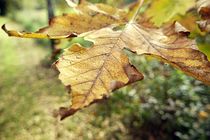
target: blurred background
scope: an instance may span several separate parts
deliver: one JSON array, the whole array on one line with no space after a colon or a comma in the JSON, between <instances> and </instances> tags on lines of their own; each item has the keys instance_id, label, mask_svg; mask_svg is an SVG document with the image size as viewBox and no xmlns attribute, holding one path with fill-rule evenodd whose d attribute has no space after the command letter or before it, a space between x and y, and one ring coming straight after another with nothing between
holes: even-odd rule
<instances>
[{"instance_id":1,"label":"blurred background","mask_svg":"<svg viewBox=\"0 0 210 140\"><path fill-rule=\"evenodd\" d=\"M0 101L0 140L103 140L210 140L210 87L206 86L200 82L190 77L185 75L180 71L173 69L169 65L161 63L151 58L140 56L134 56L130 57L131 61L138 69L144 73L145 79L132 85L116 91L110 99L100 104L94 105L77 113L73 116L62 121L57 118L53 117L53 112L61 106L69 106L69 98L64 87L58 79L58 73L50 67L51 45L49 40L22 39L18 38L10 38L0 29ZM48 24L48 11L47 0L35 0L31 1L25 0L0 0L0 25L7 24L9 29L33 31ZM63 13L67 13L70 9L67 5L64 0L51 0L55 16ZM92 0L92 2L102 2L117 6L123 5L133 0Z\"/></svg>"}]
</instances>

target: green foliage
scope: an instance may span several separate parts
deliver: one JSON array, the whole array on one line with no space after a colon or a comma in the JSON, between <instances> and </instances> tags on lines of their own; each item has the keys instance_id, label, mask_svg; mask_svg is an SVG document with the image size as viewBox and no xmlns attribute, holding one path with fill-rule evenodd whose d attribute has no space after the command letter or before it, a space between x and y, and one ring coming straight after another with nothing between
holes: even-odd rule
<instances>
[{"instance_id":1,"label":"green foliage","mask_svg":"<svg viewBox=\"0 0 210 140\"><path fill-rule=\"evenodd\" d=\"M175 16L180 15L185 15L187 11L195 5L195 0L184 0L186 1L180 0L156 0L151 3L151 8L145 13L150 17L152 18L152 22L156 23L155 24L155 25L160 26L164 23L168 22L174 18Z\"/></svg>"},{"instance_id":2,"label":"green foliage","mask_svg":"<svg viewBox=\"0 0 210 140\"><path fill-rule=\"evenodd\" d=\"M82 37L77 37L72 39L71 39L69 43L69 46L74 45L72 44L78 43L82 46L86 48L88 48L92 46L94 44L90 41L86 40Z\"/></svg>"},{"instance_id":3,"label":"green foliage","mask_svg":"<svg viewBox=\"0 0 210 140\"><path fill-rule=\"evenodd\" d=\"M122 122L125 127L128 128L129 134L133 137L130 139L149 139L151 138L159 140L169 140L174 139L189 140L195 140L199 139L206 140L210 138L210 130L209 126L210 122L210 118L208 113L210 113L209 107L210 97L208 94L210 93L210 87L204 86L199 82L192 79L184 75L179 71L172 70L168 65L164 65L164 68L160 68L161 63L158 63L157 61L141 58L141 60L137 59L135 61L140 67L140 69L144 69L149 76L145 78L145 81L137 85L137 84L114 93L113 98L106 103L101 105L98 110L96 115L102 116L106 119L117 115ZM208 116L203 117L199 115L201 111L207 111Z\"/></svg>"},{"instance_id":4,"label":"green foliage","mask_svg":"<svg viewBox=\"0 0 210 140\"><path fill-rule=\"evenodd\" d=\"M197 42L200 50L207 55L207 56L210 61L210 44L209 46L210 42L210 34L208 34L204 36L197 36L196 39L197 37Z\"/></svg>"}]
</instances>

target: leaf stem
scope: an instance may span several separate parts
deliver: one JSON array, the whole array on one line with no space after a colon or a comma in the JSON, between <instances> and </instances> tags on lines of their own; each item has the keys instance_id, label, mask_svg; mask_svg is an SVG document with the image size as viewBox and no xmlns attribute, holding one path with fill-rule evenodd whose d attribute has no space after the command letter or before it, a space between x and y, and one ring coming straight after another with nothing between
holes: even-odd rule
<instances>
[{"instance_id":1,"label":"leaf stem","mask_svg":"<svg viewBox=\"0 0 210 140\"><path fill-rule=\"evenodd\" d=\"M84 0L79 0L78 4L80 4L84 2Z\"/></svg>"},{"instance_id":2,"label":"leaf stem","mask_svg":"<svg viewBox=\"0 0 210 140\"><path fill-rule=\"evenodd\" d=\"M130 21L130 23L134 22L136 19L140 9L141 9L142 6L144 2L144 0L138 0L138 4L137 8L134 13Z\"/></svg>"}]
</instances>

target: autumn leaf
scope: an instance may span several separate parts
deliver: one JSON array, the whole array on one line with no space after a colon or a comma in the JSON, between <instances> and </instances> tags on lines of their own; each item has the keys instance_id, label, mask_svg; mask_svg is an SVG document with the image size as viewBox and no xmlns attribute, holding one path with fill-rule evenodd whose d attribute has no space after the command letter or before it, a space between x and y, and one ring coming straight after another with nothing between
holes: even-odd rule
<instances>
[{"instance_id":1,"label":"autumn leaf","mask_svg":"<svg viewBox=\"0 0 210 140\"><path fill-rule=\"evenodd\" d=\"M201 20L200 19L196 11L192 10L194 11L191 11L187 13L183 16L178 16L176 19L176 21L180 23L182 25L187 29L190 31L190 37L195 38L199 33L199 35L203 35L204 34L200 29L197 22L199 21L197 20Z\"/></svg>"},{"instance_id":2,"label":"autumn leaf","mask_svg":"<svg viewBox=\"0 0 210 140\"><path fill-rule=\"evenodd\" d=\"M57 68L60 72L59 79L61 79L64 84L65 85L70 88L71 93L72 101L71 109L67 111L62 114L62 119L68 116L74 114L78 110L87 106L94 102L94 101L109 97L110 93L114 90L124 86L130 83L143 79L143 75L137 71L135 67L130 64L128 59L126 55L122 51L121 45L113 42L117 42L118 38L115 38L114 33L112 37L116 39L111 39L113 43L109 42L108 44L106 39L100 38L95 39L93 48L86 49L82 47L77 44L75 44L71 47L65 50L64 54L56 63Z\"/></svg>"},{"instance_id":3,"label":"autumn leaf","mask_svg":"<svg viewBox=\"0 0 210 140\"><path fill-rule=\"evenodd\" d=\"M55 64L60 73L59 78L69 89L70 95L72 98L72 102L70 108L61 108L60 113L62 119L71 115L97 101L99 101L110 96L110 93L114 90L137 81L143 79L143 75L133 66L129 62L128 58L124 52L124 49L129 50L135 54L140 55L149 55L170 64L175 67L203 82L210 85L210 63L205 54L199 51L195 41L188 38L190 32L178 22L159 28L146 18L144 18L137 16L139 8L133 13L135 13L131 20L127 21L126 16L120 16L121 10L105 6L106 5L80 5L74 8L84 7L80 11L80 19L74 19L75 16L66 16L67 20L62 18L56 18L54 22L50 24L50 26L42 30L42 34L53 36L68 36L74 33L79 34L78 37L94 43L92 47L86 48L76 43L66 49L63 54ZM75 24L65 24L70 21ZM91 20L91 26L97 26L95 27L90 27L89 23ZM142 3L140 1L138 7L140 7Z\"/></svg>"},{"instance_id":4,"label":"autumn leaf","mask_svg":"<svg viewBox=\"0 0 210 140\"><path fill-rule=\"evenodd\" d=\"M161 59L180 69L186 73L210 85L210 63L205 55L198 50L197 50L195 41L190 40L185 36L189 33L178 22L170 26L163 29L148 28L139 24L130 22L125 27L122 31L116 31L109 27L83 34L79 37L83 37L94 42L94 46L88 49L82 48L76 45L76 51L74 46L66 51L56 64L60 73L59 77L65 85L71 87L72 103L71 108L64 113L62 113L62 119L72 114L76 111L87 106L97 100L102 99L104 95L107 97L113 88L113 81L118 81L118 83L122 83L119 87L124 86L129 81L123 70L126 71L121 65L127 65L128 63L127 57L123 54L122 50L127 49L140 55L144 54L153 56ZM117 76L111 77L118 73L121 78L123 77L126 79L121 79ZM133 82L142 79L140 75L139 79L129 80ZM122 60L126 59L126 61Z\"/></svg>"},{"instance_id":5,"label":"autumn leaf","mask_svg":"<svg viewBox=\"0 0 210 140\"><path fill-rule=\"evenodd\" d=\"M173 25L163 29L153 29L140 26L142 25L136 24L135 23L130 25L130 29L129 30L125 30L124 34L128 36L123 40L129 44L129 48L134 47L130 50L137 52L137 54L145 54L160 58L165 61L178 68L185 72L185 73L194 77L206 83L206 84L210 84L210 63L205 55L199 51L194 40L191 40L186 37L188 34L187 30L185 29L178 23L173 24Z\"/></svg>"},{"instance_id":6,"label":"autumn leaf","mask_svg":"<svg viewBox=\"0 0 210 140\"><path fill-rule=\"evenodd\" d=\"M151 18L151 20L156 26L160 26L164 23L168 22L174 18L175 16L180 15L184 15L190 8L194 7L195 3L195 0L155 0L148 9L145 13L145 15L149 18Z\"/></svg>"},{"instance_id":7,"label":"autumn leaf","mask_svg":"<svg viewBox=\"0 0 210 140\"><path fill-rule=\"evenodd\" d=\"M51 19L48 27L43 28L38 31L34 33L24 32L20 32L12 30L8 30L4 24L1 28L10 36L12 36L24 38L43 38L58 39L62 39L74 37L78 34L89 31L106 27L112 24L121 24L125 23L128 19L127 18L127 13L123 10L117 9L107 5L103 4L95 4L95 5L88 3L84 3L86 4L81 4L76 7L75 6L75 11L74 13L66 14Z\"/></svg>"}]
</instances>

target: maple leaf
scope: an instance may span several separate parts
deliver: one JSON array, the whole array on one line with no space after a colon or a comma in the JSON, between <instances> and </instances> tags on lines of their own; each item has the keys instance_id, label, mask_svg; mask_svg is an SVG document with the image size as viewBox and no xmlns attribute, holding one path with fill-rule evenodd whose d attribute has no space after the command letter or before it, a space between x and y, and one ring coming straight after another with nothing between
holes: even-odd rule
<instances>
[{"instance_id":1,"label":"maple leaf","mask_svg":"<svg viewBox=\"0 0 210 140\"><path fill-rule=\"evenodd\" d=\"M58 39L62 39L74 37L78 34L89 31L106 27L112 24L121 24L125 23L128 19L127 18L127 13L123 10L117 9L105 4L95 4L95 5L85 2L81 4L74 8L75 12L70 14L65 14L51 19L48 27L45 27L34 33L26 32L20 32L12 30L8 30L4 24L1 28L10 36L12 36L24 38L43 38Z\"/></svg>"},{"instance_id":2,"label":"maple leaf","mask_svg":"<svg viewBox=\"0 0 210 140\"><path fill-rule=\"evenodd\" d=\"M128 23L123 31L115 31L110 27L80 35L80 37L84 37L88 40L92 40L94 43L94 47L87 49L82 49L82 57L79 57L81 52L77 50L77 53L72 52L71 49L66 51L66 53L60 59L57 64L58 70L61 72L60 77L64 84L71 87L71 89L75 89L80 92L71 91L72 95L72 107L68 110L62 110L62 119L74 113L78 110L87 106L96 100L102 99L105 96L109 96L109 92L111 92L112 86L112 82L117 80L115 79L104 80L100 78L101 88L93 81L98 81L99 77L104 76L100 74L104 72L103 66L110 62L105 62L112 57L113 50L118 50L117 53L126 48L138 54L145 54L154 56L160 58L176 67L181 69L186 73L199 79L209 84L210 82L209 75L210 77L210 64L205 55L198 51L195 45L195 42L190 40L183 35L188 34L187 30L177 23L164 29L165 34L163 33L163 29L148 28L139 24L130 22L132 23ZM90 77L86 75L82 72L82 75L77 74L82 71L88 72L93 69L96 70L92 73L90 73ZM88 59L96 58L97 60L93 65L89 62ZM81 87L81 83L83 88L74 87L74 84L71 83L76 81ZM119 85L126 85L126 82L120 81L118 79L118 83L124 83ZM100 59L99 67L93 68L97 63ZM72 67L71 63L80 65L75 67ZM95 92L98 88L101 89L101 92ZM119 59L120 53L114 57ZM111 65L121 68L114 63ZM96 54L89 52L93 52L97 50ZM68 78L70 75L74 80ZM69 52L72 55L69 59ZM141 24L150 25L147 23L143 23ZM99 53L106 54L103 56ZM84 54L88 54L83 58ZM86 79L87 77L93 80ZM87 81L90 84L86 84ZM200 67L202 71L199 70ZM137 79L140 80L141 78Z\"/></svg>"},{"instance_id":3,"label":"maple leaf","mask_svg":"<svg viewBox=\"0 0 210 140\"><path fill-rule=\"evenodd\" d=\"M61 79L64 84L65 85L70 88L71 95L72 101L71 109L62 113L62 119L68 116L74 114L78 110L87 106L97 100L101 99L106 98L110 95L111 91L115 90L128 84L143 79L143 75L137 71L135 67L130 64L128 59L126 55L122 51L120 44L114 43L119 39L113 34L108 37L113 37L112 42L107 43L107 41L104 37L104 42L102 36L98 38L95 38L94 42L94 46L88 49L83 48L77 44L76 44L69 48L65 50L64 54L56 63L57 68L60 72L59 79Z\"/></svg>"},{"instance_id":4,"label":"maple leaf","mask_svg":"<svg viewBox=\"0 0 210 140\"><path fill-rule=\"evenodd\" d=\"M96 100L102 99L103 95L107 97L113 88L113 81L117 81L121 83L119 87L114 84L117 88L126 85L128 81L121 65L123 64L122 57L128 58L123 54L122 50L126 48L140 55L143 54L149 55L160 58L165 61L180 69L186 73L210 85L210 63L204 54L197 50L195 43L184 36L187 33L182 26L177 23L164 29L165 34L163 33L163 29L147 28L134 22L135 23L128 23L123 31L115 31L109 27L83 34L79 35L86 38L86 39L94 41L94 45L92 48L84 49L85 48L79 49L77 44L77 51L68 48L56 64L60 73L59 79L67 86L71 86L72 102L71 109L62 114L62 119L72 114L76 111L87 106ZM130 81L142 80L141 75L140 77ZM175 33L175 28L179 32ZM125 66L129 62L126 60ZM125 77L125 79L120 79L120 77Z\"/></svg>"}]
</instances>

